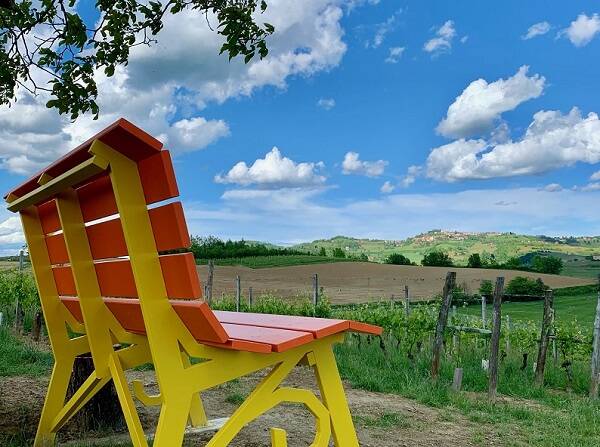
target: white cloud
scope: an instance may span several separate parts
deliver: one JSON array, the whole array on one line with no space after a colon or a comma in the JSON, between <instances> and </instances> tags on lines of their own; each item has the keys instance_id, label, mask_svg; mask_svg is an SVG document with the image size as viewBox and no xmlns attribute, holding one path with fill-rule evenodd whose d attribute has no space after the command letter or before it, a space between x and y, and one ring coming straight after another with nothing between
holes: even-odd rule
<instances>
[{"instance_id":1,"label":"white cloud","mask_svg":"<svg viewBox=\"0 0 600 447\"><path fill-rule=\"evenodd\" d=\"M11 216L5 220L0 223L0 244L5 245L23 244L25 241L20 219L16 216Z\"/></svg>"},{"instance_id":2,"label":"white cloud","mask_svg":"<svg viewBox=\"0 0 600 447\"><path fill-rule=\"evenodd\" d=\"M376 25L376 31L372 41L366 43L366 48L378 48L384 41L387 35L396 28L398 14L401 14L402 10L399 10L386 19L385 21Z\"/></svg>"},{"instance_id":3,"label":"white cloud","mask_svg":"<svg viewBox=\"0 0 600 447\"><path fill-rule=\"evenodd\" d=\"M464 36L460 38L460 42L464 44L468 41L469 37L468 35L464 35Z\"/></svg>"},{"instance_id":4,"label":"white cloud","mask_svg":"<svg viewBox=\"0 0 600 447\"><path fill-rule=\"evenodd\" d=\"M387 58L385 60L386 63L391 63L393 64L398 63L403 54L405 50L405 47L393 47L389 48L389 54Z\"/></svg>"},{"instance_id":5,"label":"white cloud","mask_svg":"<svg viewBox=\"0 0 600 447\"><path fill-rule=\"evenodd\" d=\"M385 181L383 185L381 186L380 191L385 194L387 194L391 193L395 190L395 186L389 181Z\"/></svg>"},{"instance_id":6,"label":"white cloud","mask_svg":"<svg viewBox=\"0 0 600 447\"><path fill-rule=\"evenodd\" d=\"M423 169L421 166L417 166L413 165L414 166L410 166L407 170L407 174L401 179L400 183L402 187L406 188L413 184L416 180L416 178L422 174Z\"/></svg>"},{"instance_id":7,"label":"white cloud","mask_svg":"<svg viewBox=\"0 0 600 447\"><path fill-rule=\"evenodd\" d=\"M454 27L454 22L451 20L447 20L436 32L436 36L425 43L423 49L427 52L436 55L447 52L450 52L452 47L452 41L456 35L456 31Z\"/></svg>"},{"instance_id":8,"label":"white cloud","mask_svg":"<svg viewBox=\"0 0 600 447\"><path fill-rule=\"evenodd\" d=\"M521 66L515 75L507 79L502 79L489 83L483 79L479 79L470 83L448 108L447 115L438 125L436 130L442 136L459 138L483 133L492 129L502 113L513 109L523 102L541 95L545 86L545 78L537 74L528 77L528 66Z\"/></svg>"},{"instance_id":9,"label":"white cloud","mask_svg":"<svg viewBox=\"0 0 600 447\"><path fill-rule=\"evenodd\" d=\"M528 40L538 36L543 35L549 32L551 28L550 22L543 21L532 25L529 27L527 33L521 37L524 40Z\"/></svg>"},{"instance_id":10,"label":"white cloud","mask_svg":"<svg viewBox=\"0 0 600 447\"><path fill-rule=\"evenodd\" d=\"M224 38L210 30L205 17L196 11L186 10L175 16L167 15L156 45L132 48L129 64L118 69L114 77L108 79L101 73L97 75L101 118L96 121L87 116L74 123L44 106L49 97L44 93L34 99L21 89L17 102L10 108L0 106L0 167L21 174L30 173L44 166L118 118L125 117L162 140L175 153L202 149L230 132L224 120L202 118L200 111L212 102L223 102L230 98L248 96L261 87L268 86L284 89L290 76L309 76L338 66L346 50L341 24L343 0L309 0L298 2L271 0L266 13L260 17L276 26L275 34L268 39L269 55L265 60L256 59L247 64L238 59L229 62L225 55L218 55ZM208 18L214 26L214 16Z\"/></svg>"},{"instance_id":11,"label":"white cloud","mask_svg":"<svg viewBox=\"0 0 600 447\"><path fill-rule=\"evenodd\" d=\"M371 161L364 161L360 160L360 154L356 152L346 152L342 165L342 170L343 174L348 175L354 174L355 175L364 175L370 177L377 177L383 174L388 162L383 160Z\"/></svg>"},{"instance_id":12,"label":"white cloud","mask_svg":"<svg viewBox=\"0 0 600 447\"><path fill-rule=\"evenodd\" d=\"M600 17L597 13L590 16L581 13L576 20L572 21L569 27L559 32L558 37L565 37L569 39L574 46L581 47L587 45L600 31Z\"/></svg>"},{"instance_id":13,"label":"white cloud","mask_svg":"<svg viewBox=\"0 0 600 447\"><path fill-rule=\"evenodd\" d=\"M317 106L325 110L330 110L335 107L336 103L335 99L331 98L320 98L317 103Z\"/></svg>"},{"instance_id":14,"label":"white cloud","mask_svg":"<svg viewBox=\"0 0 600 447\"><path fill-rule=\"evenodd\" d=\"M590 178L591 181L600 181L600 171L597 171L591 175Z\"/></svg>"},{"instance_id":15,"label":"white cloud","mask_svg":"<svg viewBox=\"0 0 600 447\"><path fill-rule=\"evenodd\" d=\"M427 175L431 178L442 181L450 182L469 179L483 179L540 173L566 166L570 166L578 162L593 164L600 162L600 119L596 113L589 113L585 118L577 108L573 108L568 114L564 115L559 111L540 111L535 114L532 122L520 140L507 142L502 144L493 144L482 139L474 140L460 139L432 150L427 160Z\"/></svg>"},{"instance_id":16,"label":"white cloud","mask_svg":"<svg viewBox=\"0 0 600 447\"><path fill-rule=\"evenodd\" d=\"M547 185L543 188L544 191L549 192L558 192L563 190L563 188L560 184L556 183L552 183Z\"/></svg>"},{"instance_id":17,"label":"white cloud","mask_svg":"<svg viewBox=\"0 0 600 447\"><path fill-rule=\"evenodd\" d=\"M596 182L594 183L590 183L583 187L579 188L582 191L588 192L593 191L600 191L600 182Z\"/></svg>"},{"instance_id":18,"label":"white cloud","mask_svg":"<svg viewBox=\"0 0 600 447\"><path fill-rule=\"evenodd\" d=\"M325 166L322 162L314 163L298 163L286 157L282 156L280 151L276 146L271 151L267 153L263 159L258 159L249 167L243 160L231 168L227 174L215 176L215 182L225 184L236 184L242 186L248 186L255 185L262 189L303 188L319 187L325 183L326 177L317 172Z\"/></svg>"},{"instance_id":19,"label":"white cloud","mask_svg":"<svg viewBox=\"0 0 600 447\"><path fill-rule=\"evenodd\" d=\"M223 204L216 205L185 203L187 220L192 234L212 234L225 238L241 238L286 243L311 240L342 234L356 237L394 239L408 237L432 228L456 229L466 231L512 231L517 233L559 235L600 234L600 215L597 211L600 192L583 192L564 190L550 194L536 188L488 189L441 193L413 194L388 194L377 199L328 204L323 204L318 198L303 191L286 190L262 191L253 197L246 195L228 198Z\"/></svg>"}]
</instances>

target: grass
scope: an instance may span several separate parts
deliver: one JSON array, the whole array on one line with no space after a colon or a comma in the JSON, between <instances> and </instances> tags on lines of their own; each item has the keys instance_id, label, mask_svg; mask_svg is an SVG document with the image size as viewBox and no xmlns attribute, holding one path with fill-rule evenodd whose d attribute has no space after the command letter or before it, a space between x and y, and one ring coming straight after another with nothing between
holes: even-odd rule
<instances>
[{"instance_id":1,"label":"grass","mask_svg":"<svg viewBox=\"0 0 600 447\"><path fill-rule=\"evenodd\" d=\"M412 425L410 420L406 416L396 413L384 412L383 414L375 416L358 416L352 417L355 423L361 426L371 428L388 428L395 427L408 428Z\"/></svg>"},{"instance_id":2,"label":"grass","mask_svg":"<svg viewBox=\"0 0 600 447\"><path fill-rule=\"evenodd\" d=\"M277 256L259 256L239 258L213 259L215 265L228 266L242 266L252 268L260 268L283 267L301 265L329 263L342 262L351 262L351 259L329 257L325 256L299 255L281 255ZM199 265L205 264L209 261L205 259L199 259L195 261Z\"/></svg>"},{"instance_id":3,"label":"grass","mask_svg":"<svg viewBox=\"0 0 600 447\"><path fill-rule=\"evenodd\" d=\"M571 295L567 294L557 293L554 300L554 306L557 318L564 320L569 320L576 319L582 325L592 326L594 320L597 302L597 293L591 291L585 292L593 288L582 288L584 293L576 293ZM541 321L543 313L543 301L533 301L529 302L505 302L502 306L502 315L509 315L512 321L523 320ZM477 316L481 315L481 306L475 305L460 308L459 312ZM490 319L493 311L490 304L487 305L487 315Z\"/></svg>"},{"instance_id":4,"label":"grass","mask_svg":"<svg viewBox=\"0 0 600 447\"><path fill-rule=\"evenodd\" d=\"M41 351L34 347L25 343L10 333L10 331L4 326L0 328L0 377L15 376L26 376L35 377L47 375L50 371L53 364L53 358L51 353Z\"/></svg>"},{"instance_id":5,"label":"grass","mask_svg":"<svg viewBox=\"0 0 600 447\"><path fill-rule=\"evenodd\" d=\"M348 340L345 344L337 347L336 352L341 374L356 387L372 391L398 394L441 410L441 414L455 418L458 413L471 422L481 426L480 436L483 441L483 432L493 431L509 446L532 445L546 447L596 446L600 444L600 403L591 401L584 396L589 382L587 365L575 364L575 378L572 391L565 391L567 383L565 375L560 369L550 365L546 377L546 388L533 387L533 372L531 367L521 372L518 353L505 359L499 368L499 393L505 396L496 403L490 403L485 397L487 386L487 375L479 367L480 359L486 355L484 350L470 350L459 357L445 359L438 381L432 382L430 376L430 354L424 351L411 362L402 351L383 353L375 343L369 345L363 342L359 350L355 340ZM450 390L453 368L458 365L464 368L463 389L471 393L455 393Z\"/></svg>"}]
</instances>

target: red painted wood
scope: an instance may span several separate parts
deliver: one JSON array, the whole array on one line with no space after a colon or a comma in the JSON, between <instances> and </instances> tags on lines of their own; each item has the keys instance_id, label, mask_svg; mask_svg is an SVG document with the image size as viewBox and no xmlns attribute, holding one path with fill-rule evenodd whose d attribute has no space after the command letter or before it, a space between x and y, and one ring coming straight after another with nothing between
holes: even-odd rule
<instances>
[{"instance_id":1,"label":"red painted wood","mask_svg":"<svg viewBox=\"0 0 600 447\"><path fill-rule=\"evenodd\" d=\"M343 332L349 329L350 324L347 320L329 319L307 317L264 314L233 312L220 311L215 311L216 318L222 323L228 323L242 325L246 325L289 330L308 332L312 333L315 338L320 339L336 333Z\"/></svg>"},{"instance_id":2,"label":"red painted wood","mask_svg":"<svg viewBox=\"0 0 600 447\"><path fill-rule=\"evenodd\" d=\"M163 255L159 257L166 288L169 298L180 299L196 299L201 297L201 289L192 253L184 253L172 255ZM129 260L113 260L94 264L102 296L111 297L137 297L137 291L131 267ZM66 296L73 296L77 295L70 266L57 266L52 268L59 295Z\"/></svg>"},{"instance_id":3,"label":"red painted wood","mask_svg":"<svg viewBox=\"0 0 600 447\"><path fill-rule=\"evenodd\" d=\"M244 325L228 324L222 324L230 338L233 339L271 344L274 352L282 352L311 342L314 338L312 334L308 332L304 332L287 330Z\"/></svg>"},{"instance_id":4,"label":"red painted wood","mask_svg":"<svg viewBox=\"0 0 600 447\"><path fill-rule=\"evenodd\" d=\"M191 244L186 224L182 206L180 202L175 202L149 210L149 215L158 252L188 248ZM127 256L128 253L120 219L113 219L85 227L93 260L97 260ZM62 233L57 233L46 237L46 243L49 253L51 264L64 264L69 262L68 254Z\"/></svg>"}]
</instances>

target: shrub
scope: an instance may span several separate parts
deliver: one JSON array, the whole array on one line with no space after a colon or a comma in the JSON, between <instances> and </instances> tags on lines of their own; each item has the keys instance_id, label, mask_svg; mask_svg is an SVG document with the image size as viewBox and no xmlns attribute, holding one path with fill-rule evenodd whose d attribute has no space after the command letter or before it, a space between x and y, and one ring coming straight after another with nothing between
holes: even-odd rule
<instances>
[{"instance_id":1,"label":"shrub","mask_svg":"<svg viewBox=\"0 0 600 447\"><path fill-rule=\"evenodd\" d=\"M447 253L440 251L432 251L424 256L421 262L422 266L438 266L445 267L453 265L453 261Z\"/></svg>"},{"instance_id":2,"label":"shrub","mask_svg":"<svg viewBox=\"0 0 600 447\"><path fill-rule=\"evenodd\" d=\"M469 256L467 264L467 267L472 268L481 268L483 264L482 261L481 257L479 253L474 253Z\"/></svg>"},{"instance_id":3,"label":"shrub","mask_svg":"<svg viewBox=\"0 0 600 447\"><path fill-rule=\"evenodd\" d=\"M386 258L384 262L387 264L402 265L414 265L414 264L410 259L403 255L398 253L392 253Z\"/></svg>"},{"instance_id":4,"label":"shrub","mask_svg":"<svg viewBox=\"0 0 600 447\"><path fill-rule=\"evenodd\" d=\"M346 258L346 255L343 249L339 247L337 247L333 249L333 257L338 258Z\"/></svg>"},{"instance_id":5,"label":"shrub","mask_svg":"<svg viewBox=\"0 0 600 447\"><path fill-rule=\"evenodd\" d=\"M326 257L327 255L325 247L321 247L319 252L319 256Z\"/></svg>"},{"instance_id":6,"label":"shrub","mask_svg":"<svg viewBox=\"0 0 600 447\"><path fill-rule=\"evenodd\" d=\"M483 296L491 296L493 293L493 286L492 281L488 280L482 280L480 283L479 293Z\"/></svg>"},{"instance_id":7,"label":"shrub","mask_svg":"<svg viewBox=\"0 0 600 447\"><path fill-rule=\"evenodd\" d=\"M537 272L541 273L554 274L560 274L564 266L562 259L554 256L534 256L532 263L532 269Z\"/></svg>"},{"instance_id":8,"label":"shrub","mask_svg":"<svg viewBox=\"0 0 600 447\"><path fill-rule=\"evenodd\" d=\"M542 296L548 287L545 285L541 279L534 280L526 277L518 276L509 282L508 286L506 287L505 292L508 295L523 295Z\"/></svg>"}]
</instances>

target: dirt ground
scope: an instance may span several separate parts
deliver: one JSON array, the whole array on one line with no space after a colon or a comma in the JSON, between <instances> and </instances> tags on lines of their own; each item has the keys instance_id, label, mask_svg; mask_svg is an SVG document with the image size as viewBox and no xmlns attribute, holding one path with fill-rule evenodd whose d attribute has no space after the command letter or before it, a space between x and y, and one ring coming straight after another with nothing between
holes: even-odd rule
<instances>
[{"instance_id":1,"label":"dirt ground","mask_svg":"<svg viewBox=\"0 0 600 447\"><path fill-rule=\"evenodd\" d=\"M360 441L361 447L393 447L416 446L424 447L443 446L450 447L483 445L490 446L503 445L499 437L488 429L448 410L440 410L427 407L399 396L355 390L346 385L348 398ZM43 401L47 379L7 378L0 380L0 433L13 433L19 429L31 434L35 429ZM315 433L313 418L303 407L292 405L281 405L245 427L232 443L232 447L251 447L270 446L269 427L276 427L286 429L289 447L309 446ZM260 373L220 387L203 394L203 399L207 413L211 419L230 415L238 405L239 396L246 396L264 373ZM287 386L300 386L316 390L316 386L311 369L299 366L286 382ZM141 408L142 421L148 433L152 431L158 415L158 408ZM157 391L153 372L134 372L130 378L142 379L151 393ZM119 445L120 441L129 439L124 435L114 435L110 437L96 437L86 438L95 441L92 445ZM208 442L211 434L186 435L185 445L203 446ZM68 446L74 444L75 436L67 427L59 439L59 445Z\"/></svg>"},{"instance_id":2,"label":"dirt ground","mask_svg":"<svg viewBox=\"0 0 600 447\"><path fill-rule=\"evenodd\" d=\"M216 266L214 276L214 296L219 296L223 293L234 295L236 274L241 276L243 295L247 296L248 287L252 287L254 296L263 293L272 293L278 296L291 297L310 294L312 289L312 277L316 272L319 276L319 284L324 288L324 292L334 304L361 302L394 296L403 297L405 284L409 287L410 294L413 299L428 299L441 292L446 274L450 270L457 272L457 283L466 285L471 292L476 292L479 288L480 281L484 279L494 280L498 276L504 276L507 282L516 276L540 277L549 286L555 288L590 284L592 280L562 276L503 270L387 265L371 263L350 262L256 269L244 267ZM204 284L207 276L207 266L197 266L198 273Z\"/></svg>"}]
</instances>

